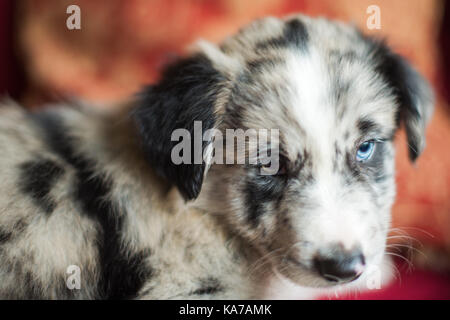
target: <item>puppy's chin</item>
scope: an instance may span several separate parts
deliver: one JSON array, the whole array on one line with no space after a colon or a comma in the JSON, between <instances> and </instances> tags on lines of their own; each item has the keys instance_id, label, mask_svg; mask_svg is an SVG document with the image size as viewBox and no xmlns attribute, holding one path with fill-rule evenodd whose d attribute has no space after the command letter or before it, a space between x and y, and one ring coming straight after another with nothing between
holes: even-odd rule
<instances>
[{"instance_id":1,"label":"puppy's chin","mask_svg":"<svg viewBox=\"0 0 450 320\"><path fill-rule=\"evenodd\" d=\"M290 267L285 266L274 269L274 276L269 280L269 284L264 293L263 299L282 299L309 300L327 298L336 298L348 292L355 292L355 287L359 293L366 290L366 278L364 274L359 278L351 282L338 284L329 282L316 273L306 268L305 269L296 267Z\"/></svg>"},{"instance_id":2,"label":"puppy's chin","mask_svg":"<svg viewBox=\"0 0 450 320\"><path fill-rule=\"evenodd\" d=\"M295 263L286 263L276 269L276 272L281 276L296 285L304 287L315 288L330 288L339 284L337 283L328 281L321 276L315 271L304 266L301 266Z\"/></svg>"},{"instance_id":3,"label":"puppy's chin","mask_svg":"<svg viewBox=\"0 0 450 320\"><path fill-rule=\"evenodd\" d=\"M320 298L327 295L327 292L332 291L337 287L335 286L331 286L322 278L318 275L306 269L292 268L292 269L286 266L281 266L278 268L274 268L274 275L269 279L268 284L264 292L263 299L271 299L276 300L280 299L285 300L311 300Z\"/></svg>"},{"instance_id":4,"label":"puppy's chin","mask_svg":"<svg viewBox=\"0 0 450 320\"><path fill-rule=\"evenodd\" d=\"M370 261L366 269L359 278L353 281L342 283L334 283L326 280L313 270L298 263L293 262L289 263L285 261L274 268L275 275L270 281L270 285L265 294L266 297L272 299L306 299L329 298L335 298L350 293L354 294L383 288L393 280L393 269L392 262L387 255L379 254Z\"/></svg>"}]
</instances>

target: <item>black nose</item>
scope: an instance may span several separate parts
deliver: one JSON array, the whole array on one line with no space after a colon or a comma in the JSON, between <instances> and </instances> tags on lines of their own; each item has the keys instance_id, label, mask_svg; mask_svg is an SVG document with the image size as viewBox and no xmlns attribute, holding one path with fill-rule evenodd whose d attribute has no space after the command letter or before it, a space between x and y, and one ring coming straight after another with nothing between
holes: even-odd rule
<instances>
[{"instance_id":1,"label":"black nose","mask_svg":"<svg viewBox=\"0 0 450 320\"><path fill-rule=\"evenodd\" d=\"M356 249L349 251L344 250L342 247L336 247L326 252L326 254L319 254L314 260L315 267L320 274L326 279L331 282L347 282L355 280L362 274L365 264L364 256L360 250Z\"/></svg>"}]
</instances>

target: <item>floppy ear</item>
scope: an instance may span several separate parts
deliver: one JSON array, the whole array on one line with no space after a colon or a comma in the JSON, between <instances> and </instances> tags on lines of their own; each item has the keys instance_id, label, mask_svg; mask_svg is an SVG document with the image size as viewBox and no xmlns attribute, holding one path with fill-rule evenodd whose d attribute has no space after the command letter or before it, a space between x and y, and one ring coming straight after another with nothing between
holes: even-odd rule
<instances>
[{"instance_id":1,"label":"floppy ear","mask_svg":"<svg viewBox=\"0 0 450 320\"><path fill-rule=\"evenodd\" d=\"M434 107L434 96L428 83L405 59L394 53L382 42L378 41L373 41L377 48L375 52L375 57L378 61L377 69L388 82L397 98L400 107L399 114L399 120L403 122L406 129L410 160L414 162L422 152L425 146L425 129L432 115Z\"/></svg>"},{"instance_id":2,"label":"floppy ear","mask_svg":"<svg viewBox=\"0 0 450 320\"><path fill-rule=\"evenodd\" d=\"M158 84L146 88L138 97L138 103L133 115L142 140L142 144L148 159L159 175L160 175L176 186L187 201L197 197L201 189L206 165L202 160L200 164L194 162L194 121L201 121L202 132L213 128L216 122L214 106L216 101L216 97L224 80L224 76L214 67L210 59L203 54L197 54L191 57L181 60L169 66L162 74L162 78ZM187 163L175 164L171 156L173 147L180 142L170 140L175 129L183 129L191 135L191 161ZM202 153L210 141L202 141Z\"/></svg>"}]
</instances>

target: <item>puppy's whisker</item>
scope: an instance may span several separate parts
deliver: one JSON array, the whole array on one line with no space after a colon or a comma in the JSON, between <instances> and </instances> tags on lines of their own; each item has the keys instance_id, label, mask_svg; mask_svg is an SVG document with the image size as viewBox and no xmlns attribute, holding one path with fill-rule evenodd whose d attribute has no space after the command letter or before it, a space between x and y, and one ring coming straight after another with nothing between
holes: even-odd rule
<instances>
[{"instance_id":1,"label":"puppy's whisker","mask_svg":"<svg viewBox=\"0 0 450 320\"><path fill-rule=\"evenodd\" d=\"M427 259L427 255L422 251L415 247L410 245L396 244L392 244L394 245L387 245L388 248L392 248L402 252L404 251L403 248L406 248L407 253L410 260L412 259L412 255L415 253L419 254L420 255L424 258Z\"/></svg>"},{"instance_id":2,"label":"puppy's whisker","mask_svg":"<svg viewBox=\"0 0 450 320\"><path fill-rule=\"evenodd\" d=\"M398 268L394 262L391 266L393 269L395 273L394 275L395 279L399 281L401 285L402 278L401 280L401 274Z\"/></svg>"},{"instance_id":3,"label":"puppy's whisker","mask_svg":"<svg viewBox=\"0 0 450 320\"><path fill-rule=\"evenodd\" d=\"M393 239L406 239L410 241L414 241L421 244L421 242L417 239L413 237L405 235L395 235L393 236L388 236L387 238L388 240Z\"/></svg>"},{"instance_id":4,"label":"puppy's whisker","mask_svg":"<svg viewBox=\"0 0 450 320\"><path fill-rule=\"evenodd\" d=\"M269 252L259 258L249 266L248 271L251 276L264 266L268 264L271 264L271 260L279 255L276 253L280 251L283 249L276 249L274 250Z\"/></svg>"},{"instance_id":5,"label":"puppy's whisker","mask_svg":"<svg viewBox=\"0 0 450 320\"><path fill-rule=\"evenodd\" d=\"M431 238L435 238L435 236L429 232L422 228L416 227L402 227L403 231L406 233L408 232L405 230L411 230L420 232Z\"/></svg>"},{"instance_id":6,"label":"puppy's whisker","mask_svg":"<svg viewBox=\"0 0 450 320\"><path fill-rule=\"evenodd\" d=\"M406 262L408 266L408 270L409 272L412 271L413 267L413 265L411 261L405 257L403 255L391 252L388 252L387 250L386 254L389 255L397 257L401 259Z\"/></svg>"},{"instance_id":7,"label":"puppy's whisker","mask_svg":"<svg viewBox=\"0 0 450 320\"><path fill-rule=\"evenodd\" d=\"M289 248L284 255L283 260L287 257L289 256L290 251L294 249L298 246L302 245L306 245L304 244L308 242L306 241L297 241L297 242L290 246Z\"/></svg>"}]
</instances>

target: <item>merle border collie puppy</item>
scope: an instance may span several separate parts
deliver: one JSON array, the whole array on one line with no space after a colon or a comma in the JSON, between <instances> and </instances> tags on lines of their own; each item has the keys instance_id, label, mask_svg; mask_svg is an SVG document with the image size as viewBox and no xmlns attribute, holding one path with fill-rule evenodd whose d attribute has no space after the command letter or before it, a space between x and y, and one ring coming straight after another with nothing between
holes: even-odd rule
<instances>
[{"instance_id":1,"label":"merle border collie puppy","mask_svg":"<svg viewBox=\"0 0 450 320\"><path fill-rule=\"evenodd\" d=\"M384 42L364 35L354 27L338 22L296 15L281 19L269 17L255 21L219 45L201 42L195 52L167 67L158 83L146 88L119 109L101 113L86 105L75 107L69 103L35 113L28 112L11 101L4 101L0 109L0 236L0 297L11 299L207 299L271 298L282 290L276 283L287 283L289 288L332 288L366 283L370 269L381 270L390 222L390 213L395 195L393 139L400 124L406 128L410 157L413 162L423 151L425 128L433 109L432 93L426 81L402 58L390 50ZM228 129L278 129L279 138L267 147L278 154L275 174L264 174L264 161L220 164L211 161L214 136L201 140L200 147L206 155L200 163L173 163L173 133L177 128L193 132L195 120L206 130L224 132ZM258 145L244 141L247 152L259 157Z\"/></svg>"}]
</instances>

